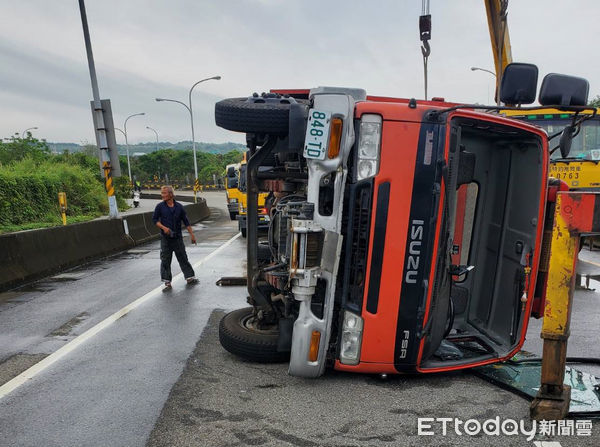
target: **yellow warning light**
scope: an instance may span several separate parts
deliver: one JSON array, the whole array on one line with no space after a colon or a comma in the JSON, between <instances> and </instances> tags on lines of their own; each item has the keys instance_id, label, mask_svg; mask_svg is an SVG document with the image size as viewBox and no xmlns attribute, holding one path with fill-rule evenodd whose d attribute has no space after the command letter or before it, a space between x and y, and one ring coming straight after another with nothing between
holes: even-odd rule
<instances>
[{"instance_id":1,"label":"yellow warning light","mask_svg":"<svg viewBox=\"0 0 600 447\"><path fill-rule=\"evenodd\" d=\"M343 122L341 118L333 118L331 121L331 128L329 141L328 158L332 159L338 156L340 151L342 131L343 127Z\"/></svg>"},{"instance_id":2,"label":"yellow warning light","mask_svg":"<svg viewBox=\"0 0 600 447\"><path fill-rule=\"evenodd\" d=\"M311 337L311 339L309 351L309 361L314 362L316 362L318 357L319 348L321 333L317 331L313 331Z\"/></svg>"}]
</instances>

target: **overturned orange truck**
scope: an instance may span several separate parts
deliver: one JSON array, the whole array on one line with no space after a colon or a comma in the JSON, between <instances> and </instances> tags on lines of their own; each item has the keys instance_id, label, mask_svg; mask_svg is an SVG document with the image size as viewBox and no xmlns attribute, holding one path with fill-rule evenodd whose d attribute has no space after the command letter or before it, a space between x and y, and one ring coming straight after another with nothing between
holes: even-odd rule
<instances>
[{"instance_id":1,"label":"overturned orange truck","mask_svg":"<svg viewBox=\"0 0 600 447\"><path fill-rule=\"evenodd\" d=\"M220 343L231 353L256 362L289 361L289 374L317 378L328 366L338 370L366 373L440 372L499 362L514 355L522 346L535 300L539 309L544 289L536 282L543 253L544 227L552 224L547 215L549 139L544 129L499 115L495 107L370 96L360 89L322 87L309 90L278 90L245 98L226 99L215 105L216 124L228 130L246 133L250 155L247 172L248 194L247 270L249 307L229 313L220 321ZM545 77L539 92L539 103L563 110L584 111L589 88L587 80L551 73ZM517 106L534 103L537 90L537 68L527 63L509 65L502 79L501 100ZM267 201L270 223L267 240L259 240L257 229L257 193L270 192ZM560 136L561 151L568 151L572 129ZM575 113L571 128L580 126L580 116Z\"/></svg>"}]
</instances>

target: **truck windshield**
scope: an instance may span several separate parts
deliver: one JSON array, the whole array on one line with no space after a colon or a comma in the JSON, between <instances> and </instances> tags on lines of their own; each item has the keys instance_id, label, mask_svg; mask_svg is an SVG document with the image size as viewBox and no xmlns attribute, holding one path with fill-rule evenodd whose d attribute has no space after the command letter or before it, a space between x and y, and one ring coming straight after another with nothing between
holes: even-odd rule
<instances>
[{"instance_id":1,"label":"truck windshield","mask_svg":"<svg viewBox=\"0 0 600 447\"><path fill-rule=\"evenodd\" d=\"M580 132L573 140L569 157L596 161L600 161L600 119L595 118L583 122ZM535 123L545 129L549 136L553 135L561 131L564 127L570 123L570 118L566 119L553 119L535 120ZM560 152L557 151L552 154L552 159L561 158ZM552 146L558 145L558 136L551 142Z\"/></svg>"},{"instance_id":2,"label":"truck windshield","mask_svg":"<svg viewBox=\"0 0 600 447\"><path fill-rule=\"evenodd\" d=\"M246 192L246 175L247 167L245 164L240 167L239 174L239 184L238 189L243 192Z\"/></svg>"}]
</instances>

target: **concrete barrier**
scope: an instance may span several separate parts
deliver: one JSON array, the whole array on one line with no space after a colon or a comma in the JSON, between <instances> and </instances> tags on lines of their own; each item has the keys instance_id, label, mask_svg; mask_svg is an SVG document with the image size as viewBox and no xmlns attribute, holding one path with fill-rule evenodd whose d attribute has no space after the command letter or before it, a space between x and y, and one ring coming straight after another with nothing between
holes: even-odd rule
<instances>
[{"instance_id":1,"label":"concrete barrier","mask_svg":"<svg viewBox=\"0 0 600 447\"><path fill-rule=\"evenodd\" d=\"M25 282L34 280L65 269L127 249L159 237L159 229L152 223L152 211L110 220L102 219L59 227L24 231L0 235L0 292L15 287ZM211 214L203 198L196 204L185 205L186 211L192 224L206 218ZM124 231L126 222L128 232Z\"/></svg>"},{"instance_id":2,"label":"concrete barrier","mask_svg":"<svg viewBox=\"0 0 600 447\"><path fill-rule=\"evenodd\" d=\"M210 215L210 211L208 207L204 198L198 198L198 203L196 204L185 205L186 213L187 211L188 218L192 224L196 223L209 217Z\"/></svg>"},{"instance_id":3,"label":"concrete barrier","mask_svg":"<svg viewBox=\"0 0 600 447\"><path fill-rule=\"evenodd\" d=\"M134 244L138 245L159 237L160 231L152 221L152 216L153 212L146 212L123 217L123 220L126 224L129 236ZM210 216L210 212L205 199L199 198L197 204L185 204L184 206L191 224L194 224Z\"/></svg>"},{"instance_id":4,"label":"concrete barrier","mask_svg":"<svg viewBox=\"0 0 600 447\"><path fill-rule=\"evenodd\" d=\"M130 215L122 218L124 226L124 230L130 237L134 245L138 245L156 238L160 234L160 230L155 225L152 221L152 212L148 212L146 213L142 213Z\"/></svg>"},{"instance_id":5,"label":"concrete barrier","mask_svg":"<svg viewBox=\"0 0 600 447\"><path fill-rule=\"evenodd\" d=\"M0 244L3 254L0 264L0 290L4 290L26 281L38 278L46 274L66 269L93 259L109 255L130 246L132 242L125 236L121 219L101 219L92 221L60 227L36 230L23 231L0 236Z\"/></svg>"}]
</instances>

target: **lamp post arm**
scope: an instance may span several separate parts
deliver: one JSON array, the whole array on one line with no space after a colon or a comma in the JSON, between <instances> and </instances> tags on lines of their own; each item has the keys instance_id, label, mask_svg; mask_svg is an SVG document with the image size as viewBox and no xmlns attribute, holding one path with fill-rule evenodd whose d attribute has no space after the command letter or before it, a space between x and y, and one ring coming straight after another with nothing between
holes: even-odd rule
<instances>
[{"instance_id":1,"label":"lamp post arm","mask_svg":"<svg viewBox=\"0 0 600 447\"><path fill-rule=\"evenodd\" d=\"M190 109L189 106L183 102L181 101L169 99L161 98L157 98L156 100L160 102L165 101L170 102L174 102L180 104L185 107L188 111L189 113Z\"/></svg>"},{"instance_id":2,"label":"lamp post arm","mask_svg":"<svg viewBox=\"0 0 600 447\"><path fill-rule=\"evenodd\" d=\"M206 81L211 80L220 80L221 78L221 76L214 76L212 77L206 78L198 81L194 84L192 86L189 91L189 100L190 107L191 109L192 100L191 102L191 97L193 89L199 84Z\"/></svg>"},{"instance_id":3,"label":"lamp post arm","mask_svg":"<svg viewBox=\"0 0 600 447\"><path fill-rule=\"evenodd\" d=\"M496 73L495 73L490 70L478 67L471 67L471 71L483 71L489 73L495 77L496 77Z\"/></svg>"},{"instance_id":4,"label":"lamp post arm","mask_svg":"<svg viewBox=\"0 0 600 447\"><path fill-rule=\"evenodd\" d=\"M156 137L156 144L157 152L159 149L158 136L158 132L153 128L149 126L146 126L147 129L151 130L155 133Z\"/></svg>"}]
</instances>

